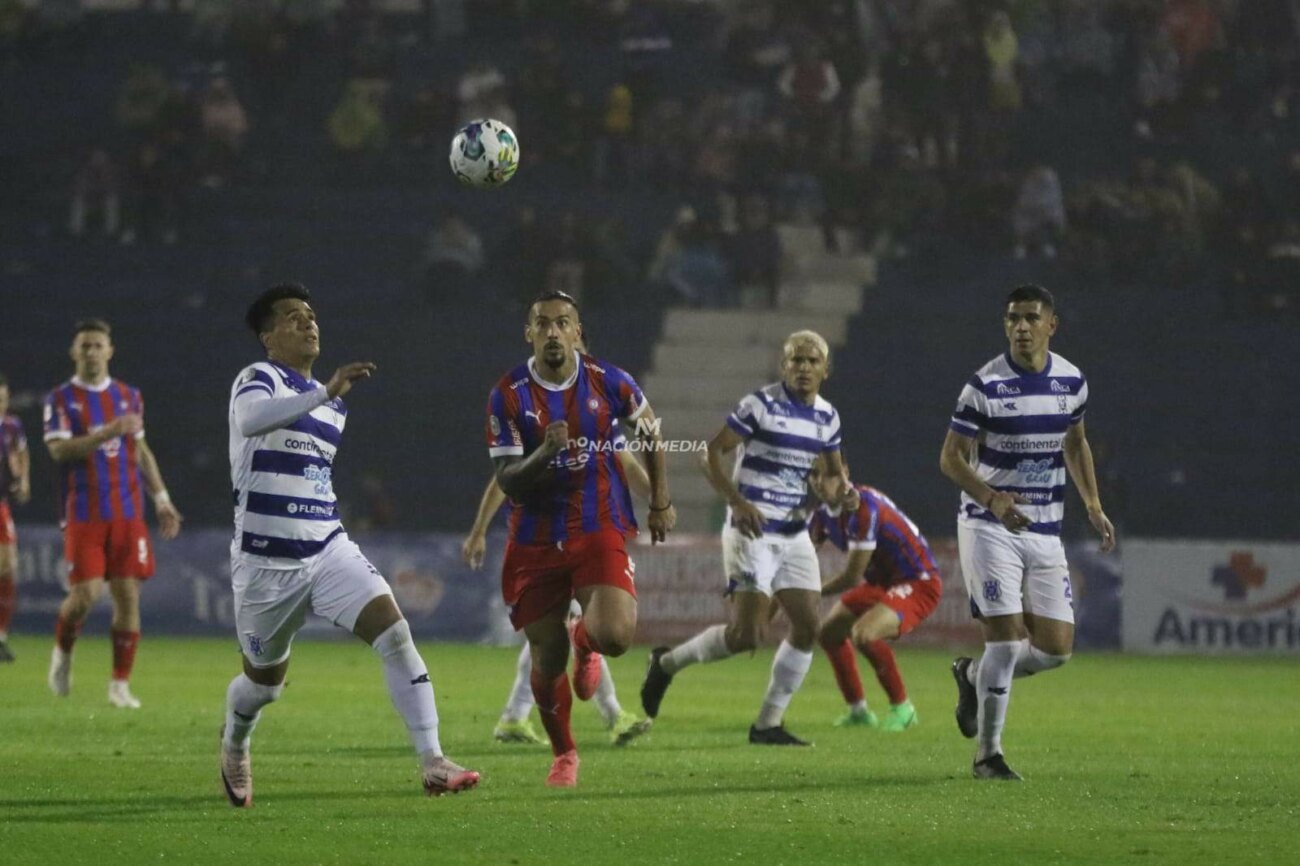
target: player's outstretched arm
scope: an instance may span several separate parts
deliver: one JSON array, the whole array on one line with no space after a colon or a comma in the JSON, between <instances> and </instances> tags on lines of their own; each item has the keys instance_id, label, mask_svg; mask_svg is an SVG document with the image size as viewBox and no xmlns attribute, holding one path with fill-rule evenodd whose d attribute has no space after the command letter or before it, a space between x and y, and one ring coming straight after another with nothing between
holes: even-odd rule
<instances>
[{"instance_id":1,"label":"player's outstretched arm","mask_svg":"<svg viewBox=\"0 0 1300 866\"><path fill-rule=\"evenodd\" d=\"M838 595L857 585L865 573L873 554L873 550L852 550L844 567L840 574L822 585L821 592L822 596L833 596Z\"/></svg>"},{"instance_id":2,"label":"player's outstretched arm","mask_svg":"<svg viewBox=\"0 0 1300 866\"><path fill-rule=\"evenodd\" d=\"M152 496L159 525L160 535L167 540L173 539L179 534L183 517L171 501L170 497L162 478L156 458L143 437L137 441L138 461L141 473Z\"/></svg>"},{"instance_id":3,"label":"player's outstretched arm","mask_svg":"<svg viewBox=\"0 0 1300 866\"><path fill-rule=\"evenodd\" d=\"M743 534L752 538L760 538L763 533L763 519L761 511L743 496L723 468L722 460L745 440L729 426L725 424L708 444L703 469L712 487L731 507L735 526Z\"/></svg>"},{"instance_id":4,"label":"player's outstretched arm","mask_svg":"<svg viewBox=\"0 0 1300 866\"><path fill-rule=\"evenodd\" d=\"M647 519L652 544L665 541L667 533L675 527L676 515L668 488L665 459L661 437L657 430L654 413L650 405L644 405L638 417L639 439L647 446L644 450L646 454L645 468L649 493L649 513Z\"/></svg>"},{"instance_id":5,"label":"player's outstretched arm","mask_svg":"<svg viewBox=\"0 0 1300 866\"><path fill-rule=\"evenodd\" d=\"M462 560L473 569L477 570L482 566L486 548L485 536L492 519L507 498L494 477L488 481L481 497L473 526L462 544Z\"/></svg>"},{"instance_id":6,"label":"player's outstretched arm","mask_svg":"<svg viewBox=\"0 0 1300 866\"><path fill-rule=\"evenodd\" d=\"M1086 435L1083 420L1068 428L1062 446L1067 468L1085 506L1091 523L1101 537L1101 552L1108 552L1114 549L1116 541L1114 526L1104 512L1100 501L1093 457Z\"/></svg>"},{"instance_id":7,"label":"player's outstretched arm","mask_svg":"<svg viewBox=\"0 0 1300 866\"><path fill-rule=\"evenodd\" d=\"M1020 494L996 491L977 476L970 463L971 454L977 443L975 439L949 430L944 441L940 458L940 468L955 484L997 517L1009 531L1018 532L1028 527L1031 522L1028 517L1016 508L1015 504L1027 504L1028 500Z\"/></svg>"},{"instance_id":8,"label":"player's outstretched arm","mask_svg":"<svg viewBox=\"0 0 1300 866\"><path fill-rule=\"evenodd\" d=\"M370 377L376 370L376 365L370 362L355 362L338 368L325 387L286 397L274 397L259 388L250 389L238 395L233 402L234 422L241 435L248 437L259 436L284 427L332 399L345 395L357 380Z\"/></svg>"}]
</instances>

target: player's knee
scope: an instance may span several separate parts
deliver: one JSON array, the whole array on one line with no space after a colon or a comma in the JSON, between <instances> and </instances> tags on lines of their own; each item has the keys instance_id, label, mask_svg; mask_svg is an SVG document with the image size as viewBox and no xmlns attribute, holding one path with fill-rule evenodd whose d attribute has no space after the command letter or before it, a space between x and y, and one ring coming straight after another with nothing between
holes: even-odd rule
<instances>
[{"instance_id":1,"label":"player's knee","mask_svg":"<svg viewBox=\"0 0 1300 866\"><path fill-rule=\"evenodd\" d=\"M372 644L373 649L382 657L396 656L414 648L414 642L409 626L405 619L400 619L381 633Z\"/></svg>"},{"instance_id":2,"label":"player's knee","mask_svg":"<svg viewBox=\"0 0 1300 866\"><path fill-rule=\"evenodd\" d=\"M1039 668L1044 671L1062 667L1072 658L1072 652L1068 651L1061 653L1056 653L1038 650L1035 653L1037 659Z\"/></svg>"},{"instance_id":3,"label":"player's knee","mask_svg":"<svg viewBox=\"0 0 1300 866\"><path fill-rule=\"evenodd\" d=\"M792 624L787 640L793 647L802 651L809 651L815 646L817 631L815 624Z\"/></svg>"},{"instance_id":4,"label":"player's knee","mask_svg":"<svg viewBox=\"0 0 1300 866\"><path fill-rule=\"evenodd\" d=\"M760 628L752 627L733 627L726 630L726 644L729 650L734 653L752 652L758 647L761 640Z\"/></svg>"},{"instance_id":5,"label":"player's knee","mask_svg":"<svg viewBox=\"0 0 1300 866\"><path fill-rule=\"evenodd\" d=\"M598 627L594 628L588 622L588 634L595 645L603 655L610 657L617 657L623 655L630 647L634 638L635 625L623 622L603 623Z\"/></svg>"}]
</instances>

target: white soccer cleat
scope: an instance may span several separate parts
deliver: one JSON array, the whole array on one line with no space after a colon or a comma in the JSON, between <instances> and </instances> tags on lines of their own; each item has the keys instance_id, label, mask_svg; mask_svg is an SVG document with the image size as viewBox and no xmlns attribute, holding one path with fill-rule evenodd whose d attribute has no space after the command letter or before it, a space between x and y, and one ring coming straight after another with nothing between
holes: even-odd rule
<instances>
[{"instance_id":1,"label":"white soccer cleat","mask_svg":"<svg viewBox=\"0 0 1300 866\"><path fill-rule=\"evenodd\" d=\"M47 681L49 687L53 694L60 697L65 697L70 693L71 679L71 664L72 658L71 653L65 652L60 648L56 646L53 650Z\"/></svg>"},{"instance_id":2,"label":"white soccer cleat","mask_svg":"<svg viewBox=\"0 0 1300 866\"><path fill-rule=\"evenodd\" d=\"M443 756L438 756L429 760L423 767L422 776L423 787L428 796L440 796L446 793L457 793L475 788L480 780L480 773L465 769Z\"/></svg>"},{"instance_id":3,"label":"white soccer cleat","mask_svg":"<svg viewBox=\"0 0 1300 866\"><path fill-rule=\"evenodd\" d=\"M141 708L141 703L130 691L128 681L112 679L109 684L108 691L108 699L111 705L118 708L137 709Z\"/></svg>"},{"instance_id":4,"label":"white soccer cleat","mask_svg":"<svg viewBox=\"0 0 1300 866\"><path fill-rule=\"evenodd\" d=\"M228 748L224 741L224 725L221 736L221 776L224 789L231 805L238 808L244 808L252 805L253 789L250 754L247 749L241 752Z\"/></svg>"}]
</instances>

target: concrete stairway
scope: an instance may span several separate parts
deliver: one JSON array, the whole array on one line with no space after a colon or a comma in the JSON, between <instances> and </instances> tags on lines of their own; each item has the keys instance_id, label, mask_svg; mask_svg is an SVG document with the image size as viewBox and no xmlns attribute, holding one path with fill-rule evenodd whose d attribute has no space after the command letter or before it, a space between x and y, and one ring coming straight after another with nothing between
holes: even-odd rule
<instances>
[{"instance_id":1,"label":"concrete stairway","mask_svg":"<svg viewBox=\"0 0 1300 866\"><path fill-rule=\"evenodd\" d=\"M784 225L778 228L784 254L778 308L711 310L676 308L666 311L662 335L653 352L651 369L640 381L662 424L662 434L666 440L706 441L719 431L727 415L742 396L777 378L783 341L793 330L810 329L822 334L834 348L845 344L849 319L862 309L864 287L875 282L874 260L861 253L838 255L826 252L820 228ZM725 509L699 469L702 451L668 453L669 478L681 532L713 532L719 528Z\"/></svg>"}]
</instances>

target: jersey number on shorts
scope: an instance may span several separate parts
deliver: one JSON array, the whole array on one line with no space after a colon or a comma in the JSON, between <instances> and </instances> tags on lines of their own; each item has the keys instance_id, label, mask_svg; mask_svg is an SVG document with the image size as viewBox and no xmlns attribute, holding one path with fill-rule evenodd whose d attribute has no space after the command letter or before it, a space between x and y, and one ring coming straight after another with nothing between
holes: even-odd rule
<instances>
[{"instance_id":1,"label":"jersey number on shorts","mask_svg":"<svg viewBox=\"0 0 1300 866\"><path fill-rule=\"evenodd\" d=\"M147 564L148 560L148 544L146 539L140 538L138 541L137 557L140 564L143 565Z\"/></svg>"}]
</instances>

